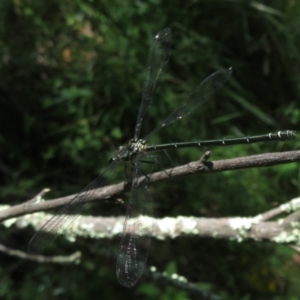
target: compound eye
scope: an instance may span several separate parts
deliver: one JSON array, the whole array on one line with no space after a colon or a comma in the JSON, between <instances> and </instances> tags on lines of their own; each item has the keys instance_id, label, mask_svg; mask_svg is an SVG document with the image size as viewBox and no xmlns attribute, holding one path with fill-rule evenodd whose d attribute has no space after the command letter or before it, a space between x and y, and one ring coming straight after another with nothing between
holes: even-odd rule
<instances>
[{"instance_id":1,"label":"compound eye","mask_svg":"<svg viewBox=\"0 0 300 300\"><path fill-rule=\"evenodd\" d=\"M111 163L117 160L115 159L117 158L113 157L109 159L109 163Z\"/></svg>"}]
</instances>

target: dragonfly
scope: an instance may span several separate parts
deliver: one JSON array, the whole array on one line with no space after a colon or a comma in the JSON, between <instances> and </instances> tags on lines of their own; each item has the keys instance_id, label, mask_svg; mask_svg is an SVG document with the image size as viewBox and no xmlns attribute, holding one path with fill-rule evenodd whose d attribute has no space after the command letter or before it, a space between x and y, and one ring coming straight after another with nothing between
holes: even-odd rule
<instances>
[{"instance_id":1,"label":"dragonfly","mask_svg":"<svg viewBox=\"0 0 300 300\"><path fill-rule=\"evenodd\" d=\"M100 176L92 182L63 207L48 221L42 227L31 239L28 247L30 252L39 252L53 242L55 238L71 225L77 217L81 209L88 205L88 201L105 180L119 164L129 162L133 167L133 172L130 196L127 207L122 235L117 258L116 269L117 278L121 285L128 288L134 286L140 278L144 270L150 247L152 233L153 217L152 198L147 184L148 176L142 170L141 165L145 157L151 152L188 147L223 146L237 144L245 144L257 142L276 140L288 140L296 138L295 131L289 130L261 135L224 139L163 144L159 145L147 145L150 137L164 127L187 116L209 99L227 82L232 73L232 68L219 70L208 77L164 120L144 139L139 138L143 120L146 112L153 102L158 81L163 69L169 61L172 38L172 33L168 27L155 34L151 44L147 62L147 72L143 89L142 100L137 118L133 137L126 145L119 147L111 160L110 164ZM144 184L140 184L141 177L145 179Z\"/></svg>"}]
</instances>

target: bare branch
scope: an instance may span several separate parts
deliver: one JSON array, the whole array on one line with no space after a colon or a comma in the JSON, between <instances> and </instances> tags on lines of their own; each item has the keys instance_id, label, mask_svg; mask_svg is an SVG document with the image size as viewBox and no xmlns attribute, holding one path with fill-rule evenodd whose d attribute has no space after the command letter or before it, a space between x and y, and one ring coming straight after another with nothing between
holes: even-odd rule
<instances>
[{"instance_id":1,"label":"bare branch","mask_svg":"<svg viewBox=\"0 0 300 300\"><path fill-rule=\"evenodd\" d=\"M37 255L29 254L25 252L7 247L1 244L0 245L0 251L5 253L11 256L14 256L22 259L36 261L42 263L57 263L61 264L74 263L79 263L81 255L82 254L78 251L70 255L66 256L51 256Z\"/></svg>"},{"instance_id":2,"label":"bare branch","mask_svg":"<svg viewBox=\"0 0 300 300\"><path fill-rule=\"evenodd\" d=\"M150 267L148 271L146 272L146 276L148 276L159 282L166 283L167 285L171 285L187 292L190 294L197 296L197 299L214 300L221 300L222 298L211 291L206 289L206 290L201 289L200 287L195 284L188 282L188 280L184 277L177 274L172 274L172 276L168 276L168 275L157 272L155 267Z\"/></svg>"},{"instance_id":3,"label":"bare branch","mask_svg":"<svg viewBox=\"0 0 300 300\"><path fill-rule=\"evenodd\" d=\"M299 209L300 207L300 198L296 198L291 200L290 201L279 206L264 213L260 215L262 221L266 221L271 219L275 217L284 213L291 213Z\"/></svg>"},{"instance_id":4,"label":"bare branch","mask_svg":"<svg viewBox=\"0 0 300 300\"><path fill-rule=\"evenodd\" d=\"M45 188L42 190L35 196L31 199L27 201L27 203L30 202L40 202L42 198L46 193L50 192L50 189L49 188Z\"/></svg>"},{"instance_id":5,"label":"bare branch","mask_svg":"<svg viewBox=\"0 0 300 300\"><path fill-rule=\"evenodd\" d=\"M151 184L167 180L171 178L179 178L185 176L197 174L204 174L223 171L259 167L264 167L293 162L300 161L300 151L291 151L287 152L268 153L250 156L231 159L208 162L207 160L210 153L208 152L198 161L164 171L157 172L147 176L149 178L141 177L139 184L145 184L143 183ZM31 213L48 210L59 207L68 203L72 200L75 195L71 195L66 197L35 203L31 201L0 211L0 221L3 221L7 219L20 216ZM108 199L116 196L125 191L128 187L128 183L123 182L118 184L112 185L97 189L92 195L91 199L84 199L87 201L96 201Z\"/></svg>"},{"instance_id":6,"label":"bare branch","mask_svg":"<svg viewBox=\"0 0 300 300\"><path fill-rule=\"evenodd\" d=\"M239 217L211 218L189 217L179 216L175 218L168 217L160 219L153 219L153 237L162 240L169 238L175 238L181 236L187 236L208 237L216 239L228 239L240 242L247 240L260 241L266 241L291 245L300 246L300 231L299 210L282 219L274 221L262 221L263 214L253 217ZM112 238L122 234L124 217L103 217L79 216L63 234L69 240L75 241L77 237L92 238ZM36 230L53 215L42 212L14 219L18 227L23 228L31 224ZM13 225L11 220L6 220L3 225L9 226ZM149 222L149 217L143 216L138 217L143 218L142 222ZM138 218L132 220L132 222L138 221ZM287 203L293 202L293 199ZM144 234L150 234L145 231Z\"/></svg>"}]
</instances>

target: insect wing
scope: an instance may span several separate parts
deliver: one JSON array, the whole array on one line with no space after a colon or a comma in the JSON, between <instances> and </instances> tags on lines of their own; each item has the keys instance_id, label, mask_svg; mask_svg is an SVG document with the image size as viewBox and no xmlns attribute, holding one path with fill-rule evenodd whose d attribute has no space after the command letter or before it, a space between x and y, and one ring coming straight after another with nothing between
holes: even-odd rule
<instances>
[{"instance_id":1,"label":"insect wing","mask_svg":"<svg viewBox=\"0 0 300 300\"><path fill-rule=\"evenodd\" d=\"M142 100L139 111L136 123L134 135L134 140L138 139L140 132L144 115L147 110L151 105L155 94L156 86L158 80L163 68L167 63L169 59L171 46L172 34L170 28L166 28L156 34L156 35L153 39L150 49L148 57L147 66L147 72L146 79L144 83Z\"/></svg>"},{"instance_id":2,"label":"insect wing","mask_svg":"<svg viewBox=\"0 0 300 300\"><path fill-rule=\"evenodd\" d=\"M143 272L146 262L150 246L152 231L152 201L150 192L147 186L138 184L142 177L139 163L135 163L135 171L131 194L127 210L122 237L118 254L116 271L119 282L126 287L131 287L136 284Z\"/></svg>"},{"instance_id":3,"label":"insect wing","mask_svg":"<svg viewBox=\"0 0 300 300\"><path fill-rule=\"evenodd\" d=\"M101 185L103 181L115 168L118 162L113 162L100 176L93 181L85 188L73 198L54 215L51 219L47 221L31 239L28 246L28 251L35 253L40 253L52 243L57 237L59 235L65 232L68 227L79 217L78 213L88 208L89 204L89 200L97 198L98 189Z\"/></svg>"},{"instance_id":4,"label":"insect wing","mask_svg":"<svg viewBox=\"0 0 300 300\"><path fill-rule=\"evenodd\" d=\"M152 135L165 126L175 121L179 120L193 112L197 108L211 98L213 94L223 87L226 82L230 77L232 73L232 68L220 70L214 73L208 77L187 97L177 109L176 109L155 129L147 136L146 140L148 140Z\"/></svg>"}]
</instances>

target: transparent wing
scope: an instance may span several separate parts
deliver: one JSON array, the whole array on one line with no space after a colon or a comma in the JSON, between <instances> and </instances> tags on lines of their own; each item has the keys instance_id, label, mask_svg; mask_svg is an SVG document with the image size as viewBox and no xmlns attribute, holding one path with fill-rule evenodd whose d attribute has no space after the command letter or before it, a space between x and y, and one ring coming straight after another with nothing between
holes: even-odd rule
<instances>
[{"instance_id":1,"label":"transparent wing","mask_svg":"<svg viewBox=\"0 0 300 300\"><path fill-rule=\"evenodd\" d=\"M156 83L163 68L169 60L171 44L172 36L171 31L168 27L159 32L153 39L148 57L147 66L147 73L146 78L143 89L142 102L139 111L136 123L134 135L134 139L137 139L139 136L144 115L146 111L152 103L155 92Z\"/></svg>"},{"instance_id":2,"label":"transparent wing","mask_svg":"<svg viewBox=\"0 0 300 300\"><path fill-rule=\"evenodd\" d=\"M62 233L79 217L78 212L88 208L89 204L88 200L91 199L96 198L97 188L101 187L101 182L114 170L118 162L113 162L100 176L93 181L70 201L69 203L64 206L48 221L42 226L39 230L31 239L28 246L28 252L38 253L49 246L57 237L58 235Z\"/></svg>"},{"instance_id":3,"label":"transparent wing","mask_svg":"<svg viewBox=\"0 0 300 300\"><path fill-rule=\"evenodd\" d=\"M152 230L152 203L150 191L147 186L137 186L138 180L142 175L140 169L140 165L135 162L135 171L130 200L127 209L123 232L118 254L116 271L119 282L126 287L131 287L136 284L144 269L147 258L151 240Z\"/></svg>"},{"instance_id":4,"label":"transparent wing","mask_svg":"<svg viewBox=\"0 0 300 300\"><path fill-rule=\"evenodd\" d=\"M146 141L152 135L165 126L188 115L205 102L216 92L223 86L232 74L232 68L220 70L214 73L208 77L188 96L179 107L173 111L174 112L170 115L157 127L147 136Z\"/></svg>"}]
</instances>

